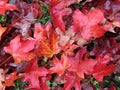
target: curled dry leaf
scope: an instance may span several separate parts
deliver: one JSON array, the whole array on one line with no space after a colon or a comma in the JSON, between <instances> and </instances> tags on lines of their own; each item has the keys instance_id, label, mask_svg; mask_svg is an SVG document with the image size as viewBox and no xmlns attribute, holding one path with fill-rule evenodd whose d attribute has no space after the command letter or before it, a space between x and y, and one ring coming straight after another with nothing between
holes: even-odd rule
<instances>
[{"instance_id":1,"label":"curled dry leaf","mask_svg":"<svg viewBox=\"0 0 120 90\"><path fill-rule=\"evenodd\" d=\"M70 28L63 33L59 28L57 28L55 29L58 35L60 36L59 43L60 46L64 46L69 42L71 45L73 43L74 39L71 39L75 36L75 32Z\"/></svg>"}]
</instances>

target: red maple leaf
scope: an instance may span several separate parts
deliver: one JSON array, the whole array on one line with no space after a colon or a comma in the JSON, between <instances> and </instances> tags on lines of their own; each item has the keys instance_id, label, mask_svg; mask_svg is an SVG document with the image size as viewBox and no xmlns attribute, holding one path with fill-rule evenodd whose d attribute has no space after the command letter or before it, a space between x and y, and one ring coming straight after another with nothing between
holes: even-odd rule
<instances>
[{"instance_id":1,"label":"red maple leaf","mask_svg":"<svg viewBox=\"0 0 120 90\"><path fill-rule=\"evenodd\" d=\"M5 82L4 85L7 86L15 86L14 83L15 80L21 77L19 76L21 75L17 75L17 72L14 72L10 74L5 78Z\"/></svg>"},{"instance_id":2,"label":"red maple leaf","mask_svg":"<svg viewBox=\"0 0 120 90\"><path fill-rule=\"evenodd\" d=\"M50 13L52 17L52 22L53 20L54 27L59 27L62 32L65 32L65 24L63 20L63 16L66 16L72 13L72 10L70 8L66 8L61 10L55 10L57 9L53 10L55 9L50 9Z\"/></svg>"},{"instance_id":3,"label":"red maple leaf","mask_svg":"<svg viewBox=\"0 0 120 90\"><path fill-rule=\"evenodd\" d=\"M50 8L53 8L55 6L59 3L61 2L58 0L51 0L50 3ZM60 8L59 6L58 8Z\"/></svg>"},{"instance_id":4,"label":"red maple leaf","mask_svg":"<svg viewBox=\"0 0 120 90\"><path fill-rule=\"evenodd\" d=\"M40 85L39 78L45 76L49 73L47 69L44 67L38 67L37 60L32 60L28 66L25 70L25 73L23 75L23 81L29 81L29 85L26 87L32 88L30 89L41 90L40 87L41 89Z\"/></svg>"},{"instance_id":5,"label":"red maple leaf","mask_svg":"<svg viewBox=\"0 0 120 90\"><path fill-rule=\"evenodd\" d=\"M37 41L36 47L35 51L38 56L52 57L54 54L58 54L58 53L60 50L58 46L58 43L59 37L55 31L54 29L51 29L47 31L48 30L45 30L49 27L46 26L46 29L42 29L39 29L39 28L35 30L34 36Z\"/></svg>"},{"instance_id":6,"label":"red maple leaf","mask_svg":"<svg viewBox=\"0 0 120 90\"><path fill-rule=\"evenodd\" d=\"M68 60L67 56L63 55L61 56L61 60L59 60L56 58L53 59L53 64L55 65L51 68L50 69L51 74L52 73L56 73L60 75L63 75L66 69L70 67L71 65Z\"/></svg>"},{"instance_id":7,"label":"red maple leaf","mask_svg":"<svg viewBox=\"0 0 120 90\"><path fill-rule=\"evenodd\" d=\"M92 73L97 62L95 60L89 59L88 59L81 61L81 62L78 67L76 73L77 71L78 76L82 78L84 78L84 74L86 74L90 75Z\"/></svg>"},{"instance_id":8,"label":"red maple leaf","mask_svg":"<svg viewBox=\"0 0 120 90\"><path fill-rule=\"evenodd\" d=\"M95 68L94 67L93 76L97 80L102 82L104 77L110 75L111 73L113 73L114 70L115 70L115 65L114 64L108 64L110 62L110 57L108 55L105 55L102 59L101 57L98 57L97 60L98 60L98 63L96 64ZM107 64L108 64L108 65Z\"/></svg>"},{"instance_id":9,"label":"red maple leaf","mask_svg":"<svg viewBox=\"0 0 120 90\"><path fill-rule=\"evenodd\" d=\"M50 10L51 8L58 9L62 9L71 5L72 4L79 2L81 1L79 0L51 0L50 3Z\"/></svg>"},{"instance_id":10,"label":"red maple leaf","mask_svg":"<svg viewBox=\"0 0 120 90\"><path fill-rule=\"evenodd\" d=\"M95 59L99 62L98 63L104 64L108 64L110 61L110 56L109 55L105 55L103 58L99 57L98 57Z\"/></svg>"},{"instance_id":11,"label":"red maple leaf","mask_svg":"<svg viewBox=\"0 0 120 90\"><path fill-rule=\"evenodd\" d=\"M56 0L51 0L50 5L50 9L49 10L52 17L52 22L53 20L54 27L59 27L62 32L65 32L65 28L66 30L65 26L65 22L63 21L63 17L66 16L70 15L72 12L71 8L67 8L68 6L77 2L77 0L60 0L62 1Z\"/></svg>"},{"instance_id":12,"label":"red maple leaf","mask_svg":"<svg viewBox=\"0 0 120 90\"><path fill-rule=\"evenodd\" d=\"M0 41L2 36L2 35L6 30L7 28L6 27L2 27L1 23L0 26Z\"/></svg>"},{"instance_id":13,"label":"red maple leaf","mask_svg":"<svg viewBox=\"0 0 120 90\"><path fill-rule=\"evenodd\" d=\"M65 81L64 86L62 90L71 90L74 86L75 90L81 90L81 87L80 82L82 79L75 74L77 73L71 72L68 73L63 76L66 80L66 83Z\"/></svg>"},{"instance_id":14,"label":"red maple leaf","mask_svg":"<svg viewBox=\"0 0 120 90\"><path fill-rule=\"evenodd\" d=\"M33 40L21 40L20 36L19 35L17 36L12 40L10 42L9 46L4 47L5 52L6 52L12 55L16 63L20 63L22 60L27 61L28 61L34 58L34 54L31 52L30 51L34 49L35 41Z\"/></svg>"},{"instance_id":15,"label":"red maple leaf","mask_svg":"<svg viewBox=\"0 0 120 90\"><path fill-rule=\"evenodd\" d=\"M35 28L34 35L35 40L39 42L41 40L47 37L47 33L49 33L49 32L52 28L52 24L49 22L44 25L44 26L40 23L35 23L35 27L33 28Z\"/></svg>"},{"instance_id":16,"label":"red maple leaf","mask_svg":"<svg viewBox=\"0 0 120 90\"><path fill-rule=\"evenodd\" d=\"M104 17L104 15L102 11L98 9L94 9L90 11L87 15L83 14L80 10L77 9L74 13L73 15L74 25L74 29L76 32L80 32L82 37L87 40L90 40L92 37L97 38L98 38L104 35L105 31L106 30L102 27L103 26L99 24L103 21Z\"/></svg>"},{"instance_id":17,"label":"red maple leaf","mask_svg":"<svg viewBox=\"0 0 120 90\"><path fill-rule=\"evenodd\" d=\"M85 73L90 75L92 73L97 62L98 61L92 60L94 59L89 59L85 56L85 59L84 56L86 53L86 50L84 49L82 49L78 51L75 57L70 57L69 60L71 64L71 66L68 70L76 73L80 78L84 79L84 75Z\"/></svg>"},{"instance_id":18,"label":"red maple leaf","mask_svg":"<svg viewBox=\"0 0 120 90\"><path fill-rule=\"evenodd\" d=\"M8 0L0 0L0 14L4 15L7 10L13 11L14 10L20 11L19 10L16 6L17 5L8 4L8 2L7 4Z\"/></svg>"},{"instance_id":19,"label":"red maple leaf","mask_svg":"<svg viewBox=\"0 0 120 90\"><path fill-rule=\"evenodd\" d=\"M98 81L102 82L104 77L110 75L112 72L113 74L113 72L115 69L115 65L113 64L108 65L99 63L99 64L96 65L94 70L93 73L93 77Z\"/></svg>"}]
</instances>

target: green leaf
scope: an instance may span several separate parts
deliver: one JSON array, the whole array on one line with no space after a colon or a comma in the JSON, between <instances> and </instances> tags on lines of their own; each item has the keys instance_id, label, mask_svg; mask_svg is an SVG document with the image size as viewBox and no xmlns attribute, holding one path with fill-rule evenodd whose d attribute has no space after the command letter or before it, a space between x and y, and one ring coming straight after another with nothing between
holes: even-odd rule
<instances>
[{"instance_id":1,"label":"green leaf","mask_svg":"<svg viewBox=\"0 0 120 90\"><path fill-rule=\"evenodd\" d=\"M46 58L45 56L43 59L44 62L47 62L48 60L47 56Z\"/></svg>"},{"instance_id":2,"label":"green leaf","mask_svg":"<svg viewBox=\"0 0 120 90\"><path fill-rule=\"evenodd\" d=\"M94 10L96 8L92 7L91 6L91 10Z\"/></svg>"},{"instance_id":3,"label":"green leaf","mask_svg":"<svg viewBox=\"0 0 120 90\"><path fill-rule=\"evenodd\" d=\"M120 87L117 87L117 90L120 90Z\"/></svg>"},{"instance_id":4,"label":"green leaf","mask_svg":"<svg viewBox=\"0 0 120 90\"><path fill-rule=\"evenodd\" d=\"M46 84L49 86L52 84L49 80L45 82L47 83Z\"/></svg>"},{"instance_id":5,"label":"green leaf","mask_svg":"<svg viewBox=\"0 0 120 90\"><path fill-rule=\"evenodd\" d=\"M1 15L0 18L0 22L4 22L6 17L5 15Z\"/></svg>"},{"instance_id":6,"label":"green leaf","mask_svg":"<svg viewBox=\"0 0 120 90\"><path fill-rule=\"evenodd\" d=\"M74 6L79 9L83 8L82 7L82 3L80 2L79 2L74 5Z\"/></svg>"},{"instance_id":7,"label":"green leaf","mask_svg":"<svg viewBox=\"0 0 120 90\"><path fill-rule=\"evenodd\" d=\"M57 84L58 83L54 82L53 81L52 86L57 86Z\"/></svg>"},{"instance_id":8,"label":"green leaf","mask_svg":"<svg viewBox=\"0 0 120 90\"><path fill-rule=\"evenodd\" d=\"M23 82L21 78L17 79L14 83L15 83L15 87L12 87L11 90L27 90L24 88L27 84L28 86L28 82Z\"/></svg>"},{"instance_id":9,"label":"green leaf","mask_svg":"<svg viewBox=\"0 0 120 90\"><path fill-rule=\"evenodd\" d=\"M94 86L95 84L96 90L100 90L100 83L97 81L92 77L91 76L90 80L93 84Z\"/></svg>"},{"instance_id":10,"label":"green leaf","mask_svg":"<svg viewBox=\"0 0 120 90\"><path fill-rule=\"evenodd\" d=\"M115 76L115 81L120 83L120 78L117 76Z\"/></svg>"},{"instance_id":11,"label":"green leaf","mask_svg":"<svg viewBox=\"0 0 120 90\"><path fill-rule=\"evenodd\" d=\"M42 9L42 16L35 21L38 22L39 22L44 25L46 22L51 20L51 18L50 14L48 10L49 6L47 4L42 6L41 4L40 6Z\"/></svg>"}]
</instances>

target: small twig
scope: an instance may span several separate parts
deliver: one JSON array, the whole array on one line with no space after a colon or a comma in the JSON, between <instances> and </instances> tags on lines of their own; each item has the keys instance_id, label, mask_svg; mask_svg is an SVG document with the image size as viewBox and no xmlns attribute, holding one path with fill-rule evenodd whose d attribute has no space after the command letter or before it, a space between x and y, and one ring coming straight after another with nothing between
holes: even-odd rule
<instances>
[{"instance_id":1,"label":"small twig","mask_svg":"<svg viewBox=\"0 0 120 90\"><path fill-rule=\"evenodd\" d=\"M11 55L10 57L5 60L5 61L0 64L0 67L10 60L12 57Z\"/></svg>"}]
</instances>

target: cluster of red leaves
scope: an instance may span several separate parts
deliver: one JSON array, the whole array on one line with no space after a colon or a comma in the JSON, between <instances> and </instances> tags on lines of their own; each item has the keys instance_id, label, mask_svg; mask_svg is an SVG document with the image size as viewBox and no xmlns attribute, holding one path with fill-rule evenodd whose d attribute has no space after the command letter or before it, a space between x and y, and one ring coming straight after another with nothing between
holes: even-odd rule
<instances>
[{"instance_id":1,"label":"cluster of red leaves","mask_svg":"<svg viewBox=\"0 0 120 90\"><path fill-rule=\"evenodd\" d=\"M0 67L4 68L0 70L0 89L4 90L6 86L7 87L11 86L15 86L14 82L19 78L22 78L23 82L27 81L30 83L24 87L30 90L51 90L49 89L56 90L71 90L73 87L76 90L80 90L84 89L82 81L89 77L93 77L96 81L100 82L104 82L104 77L111 75L113 73L120 73L120 71L116 69L120 66L120 47L119 43L120 39L119 29L120 25L120 18L116 16L116 12L119 15L120 8L115 9L120 5L120 0L111 1L113 0L101 0L103 1L95 0L62 0L34 0L30 3L24 1L28 0L16 0L11 3L6 0L0 0L0 15L6 15L11 17L11 21L5 23L7 24L3 28L3 23L0 24ZM40 23L36 22L36 20L42 17L42 13L44 13L43 9L39 5L43 6L49 4L48 10L51 16L51 21L48 21L44 26ZM47 81L57 82L57 87L47 85ZM80 9L74 6L81 2L82 7ZM111 86L110 90L115 90L116 86ZM112 34L114 36L108 36ZM90 45L92 41L93 45Z\"/></svg>"}]
</instances>

